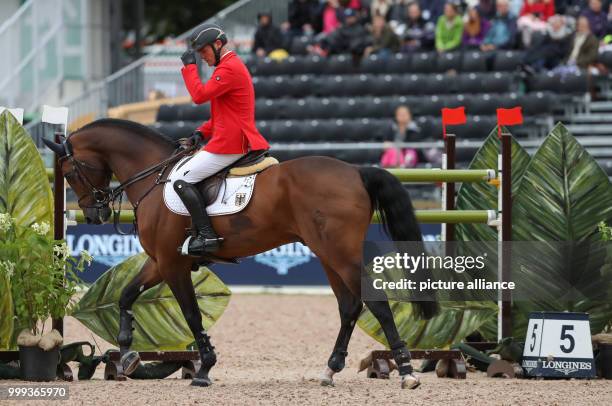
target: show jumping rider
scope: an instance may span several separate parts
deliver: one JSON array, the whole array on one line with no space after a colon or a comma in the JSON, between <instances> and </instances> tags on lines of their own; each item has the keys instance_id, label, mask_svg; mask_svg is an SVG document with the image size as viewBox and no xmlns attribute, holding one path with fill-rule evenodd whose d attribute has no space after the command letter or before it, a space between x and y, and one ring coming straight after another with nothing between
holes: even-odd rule
<instances>
[{"instance_id":1,"label":"show jumping rider","mask_svg":"<svg viewBox=\"0 0 612 406\"><path fill-rule=\"evenodd\" d=\"M269 149L269 144L258 131L255 125L255 96L251 77L245 65L234 52L226 48L227 36L221 28L214 24L203 24L195 29L189 39L189 46L181 57L184 66L181 71L186 87L194 103L199 104L211 101L211 118L200 126L188 140L194 146L203 138L209 140L205 147L199 151L178 171L170 179L175 190L190 213L197 236L189 242L188 255L200 256L218 249L223 239L216 234L206 211L205 203L195 184L229 166L250 151ZM210 66L216 67L211 77L205 84L201 81L196 63L196 52Z\"/></svg>"}]
</instances>

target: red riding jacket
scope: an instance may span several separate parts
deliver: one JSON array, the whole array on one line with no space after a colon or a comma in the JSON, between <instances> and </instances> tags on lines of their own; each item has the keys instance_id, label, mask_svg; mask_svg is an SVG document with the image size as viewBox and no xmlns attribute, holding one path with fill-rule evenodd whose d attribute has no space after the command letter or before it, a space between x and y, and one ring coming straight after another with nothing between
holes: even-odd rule
<instances>
[{"instance_id":1,"label":"red riding jacket","mask_svg":"<svg viewBox=\"0 0 612 406\"><path fill-rule=\"evenodd\" d=\"M194 103L201 104L211 100L211 118L198 128L206 138L212 138L203 149L209 152L219 154L236 154L249 152L249 150L262 150L269 149L269 144L258 131L255 125L255 96L251 77L245 65L235 53L231 51L224 55L210 78L204 85L201 81L198 72L197 65L191 64L182 68L181 72L186 86Z\"/></svg>"}]
</instances>

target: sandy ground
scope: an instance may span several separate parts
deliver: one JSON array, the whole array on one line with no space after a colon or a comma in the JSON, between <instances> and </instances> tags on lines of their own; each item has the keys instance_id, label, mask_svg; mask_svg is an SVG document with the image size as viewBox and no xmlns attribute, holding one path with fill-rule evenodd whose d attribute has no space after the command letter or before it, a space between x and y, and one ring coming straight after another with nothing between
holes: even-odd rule
<instances>
[{"instance_id":1,"label":"sandy ground","mask_svg":"<svg viewBox=\"0 0 612 406\"><path fill-rule=\"evenodd\" d=\"M391 404L464 405L484 404L489 405L603 405L612 403L612 381L596 380L589 381L577 380L549 381L493 379L482 373L468 373L467 380L439 379L433 373L421 374L423 385L415 390L401 390L396 372L389 380L367 379L364 373L357 374L357 366L362 355L381 346L357 328L352 338L346 369L335 377L336 387L321 387L317 378L324 367L335 340L339 325L335 299L331 296L233 295L226 312L210 333L218 355L218 362L211 374L215 384L208 388L192 388L187 381L173 377L161 380L113 382L103 380L103 366L99 367L93 380L60 384L69 385L70 401L56 401L52 404L96 405L139 404L182 405L197 404L234 405L273 404L277 405L304 404L322 405ZM70 318L66 324L66 342L85 340L93 342L92 334L76 320ZM0 401L3 404L45 404L41 401ZM24 383L12 381L0 381L0 387ZM105 350L109 345L96 336L97 343Z\"/></svg>"}]
</instances>

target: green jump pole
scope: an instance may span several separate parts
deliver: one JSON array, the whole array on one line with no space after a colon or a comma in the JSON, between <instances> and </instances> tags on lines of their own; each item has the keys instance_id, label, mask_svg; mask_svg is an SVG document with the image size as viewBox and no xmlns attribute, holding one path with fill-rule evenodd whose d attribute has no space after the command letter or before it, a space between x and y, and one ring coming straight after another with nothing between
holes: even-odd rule
<instances>
[{"instance_id":1,"label":"green jump pole","mask_svg":"<svg viewBox=\"0 0 612 406\"><path fill-rule=\"evenodd\" d=\"M481 223L486 224L494 220L496 215L494 210L467 210L461 211L425 210L416 210L417 221L421 223L428 223L432 224L441 223ZM84 216L81 210L69 210L67 219L81 223L85 222ZM119 220L123 223L129 223L133 222L134 218L132 210L122 210ZM380 223L380 217L377 211L374 215L372 221L374 223Z\"/></svg>"},{"instance_id":2,"label":"green jump pole","mask_svg":"<svg viewBox=\"0 0 612 406\"><path fill-rule=\"evenodd\" d=\"M495 179L496 175L495 170L490 169L478 170L453 170L431 169L389 169L387 170L402 182L480 182Z\"/></svg>"}]
</instances>

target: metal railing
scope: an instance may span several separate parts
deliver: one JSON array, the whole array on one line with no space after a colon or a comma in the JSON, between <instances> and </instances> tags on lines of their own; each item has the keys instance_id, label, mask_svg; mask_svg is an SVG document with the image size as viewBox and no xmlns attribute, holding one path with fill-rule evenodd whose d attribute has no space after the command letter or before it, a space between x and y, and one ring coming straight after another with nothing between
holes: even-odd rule
<instances>
[{"instance_id":1,"label":"metal railing","mask_svg":"<svg viewBox=\"0 0 612 406\"><path fill-rule=\"evenodd\" d=\"M106 116L108 108L112 107L146 100L148 92L154 89L153 81L171 83L179 82L182 91L187 94L182 87L182 79L179 71L180 65L175 69L170 68L152 73L147 73L147 67L157 58L165 54L172 53L180 64L178 57L181 54L174 49L167 47L157 47L150 53L126 66L90 88L80 96L63 104L69 108L70 114L70 122L77 125L98 118ZM220 24L227 33L230 39L237 39L252 38L257 24L257 14L265 10L271 12L276 22L281 22L287 19L288 0L240 0L205 21ZM40 126L40 121L33 121L25 127L37 140L41 132L36 127ZM176 37L175 42L180 44L192 33L192 29Z\"/></svg>"}]
</instances>

